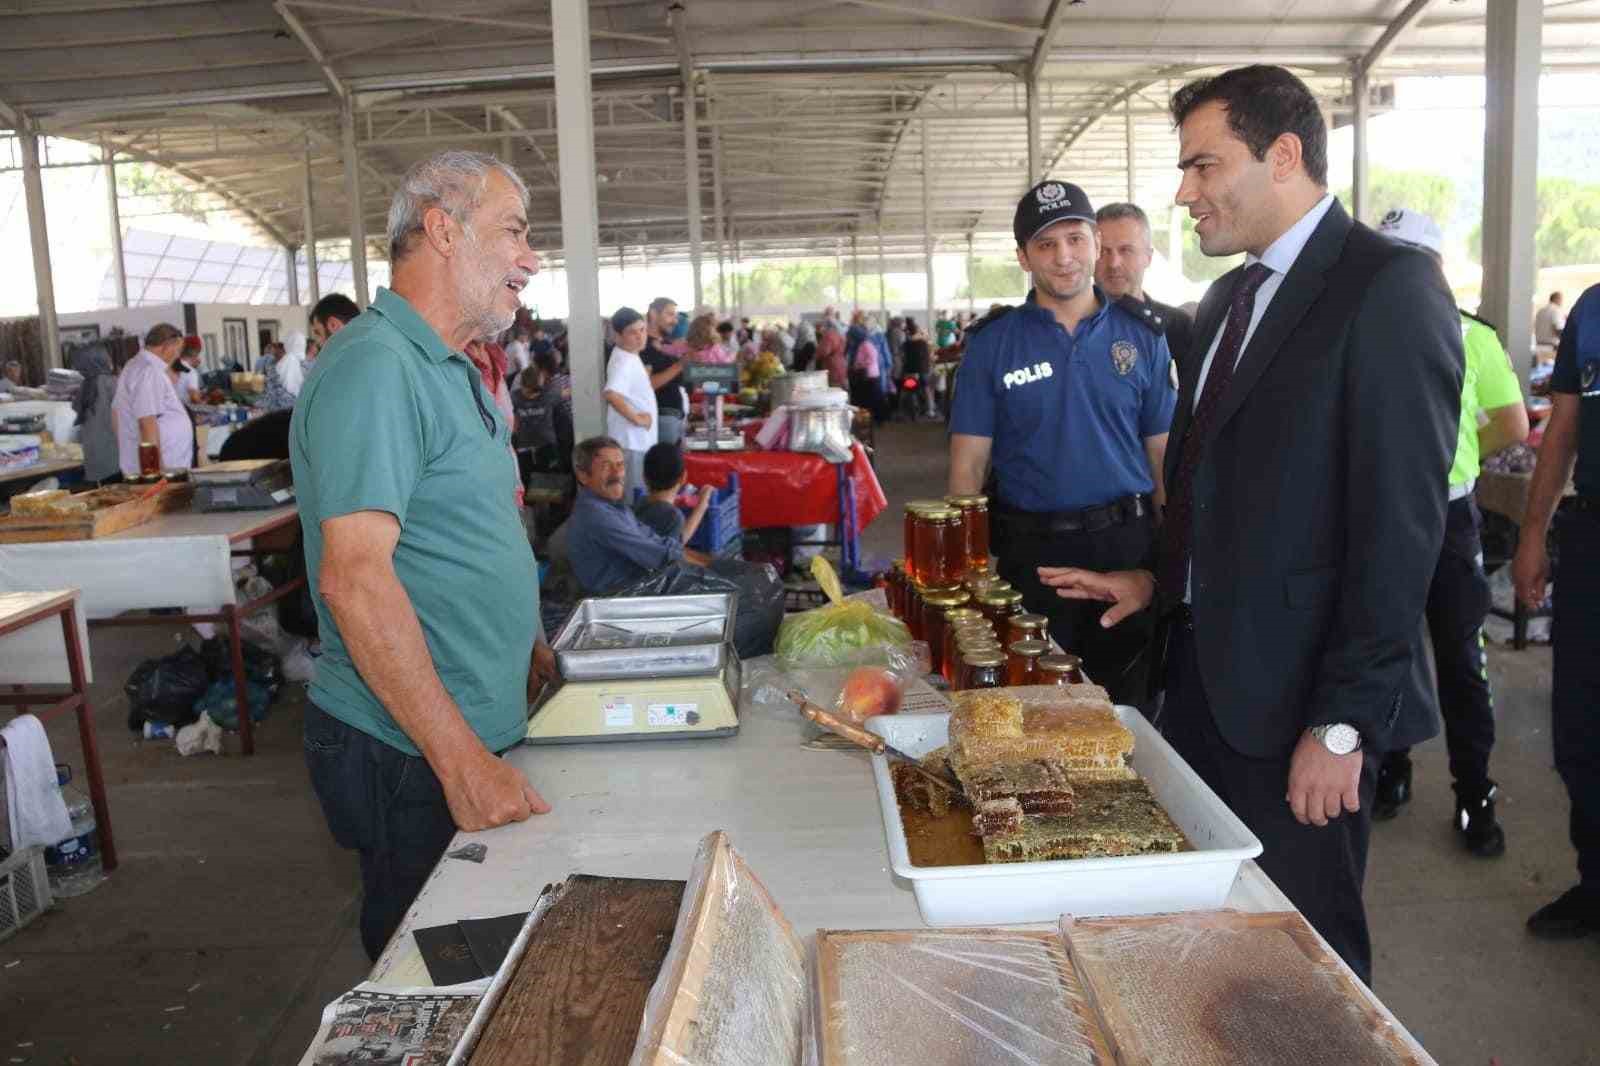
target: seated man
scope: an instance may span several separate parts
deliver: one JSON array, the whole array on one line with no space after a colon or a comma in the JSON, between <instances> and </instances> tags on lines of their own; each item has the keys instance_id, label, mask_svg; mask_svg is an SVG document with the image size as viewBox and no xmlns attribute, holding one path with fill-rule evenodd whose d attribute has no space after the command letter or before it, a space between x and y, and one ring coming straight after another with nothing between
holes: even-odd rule
<instances>
[{"instance_id":1,"label":"seated man","mask_svg":"<svg viewBox=\"0 0 1600 1066\"><path fill-rule=\"evenodd\" d=\"M675 443L658 443L647 450L644 461L644 476L647 494L634 505L634 514L651 530L685 545L695 535L711 501L712 492L709 488L701 491L698 502L687 521L674 502L686 479L683 455Z\"/></svg>"},{"instance_id":2,"label":"seated man","mask_svg":"<svg viewBox=\"0 0 1600 1066\"><path fill-rule=\"evenodd\" d=\"M567 524L567 544L571 567L586 595L600 595L614 591L673 562L683 560L703 566L710 562L709 556L684 548L680 541L663 536L643 524L622 501L626 469L621 446L613 439L601 436L582 441L574 448L573 465L579 486L573 512Z\"/></svg>"}]
</instances>

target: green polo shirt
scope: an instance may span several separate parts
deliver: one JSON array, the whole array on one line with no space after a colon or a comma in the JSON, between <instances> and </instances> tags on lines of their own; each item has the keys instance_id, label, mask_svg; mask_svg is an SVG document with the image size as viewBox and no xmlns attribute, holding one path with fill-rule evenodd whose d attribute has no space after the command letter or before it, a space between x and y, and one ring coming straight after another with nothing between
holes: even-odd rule
<instances>
[{"instance_id":1,"label":"green polo shirt","mask_svg":"<svg viewBox=\"0 0 1600 1066\"><path fill-rule=\"evenodd\" d=\"M1521 402L1523 397L1515 371L1494 330L1487 325L1463 313L1461 317L1465 362L1458 443L1448 481L1452 489L1476 480L1480 472L1480 460L1478 436L1480 413Z\"/></svg>"},{"instance_id":2,"label":"green polo shirt","mask_svg":"<svg viewBox=\"0 0 1600 1066\"><path fill-rule=\"evenodd\" d=\"M324 645L309 695L327 713L404 752L420 754L357 670L319 588L323 521L361 510L386 511L397 518L402 529L392 560L418 617L435 670L471 727L492 752L511 746L526 735L526 687L539 616L536 564L513 498L519 472L509 446L509 427L481 386L480 373L463 354L452 351L405 299L381 287L370 308L339 331L322 350L296 401L291 427L291 451L311 588Z\"/></svg>"}]
</instances>

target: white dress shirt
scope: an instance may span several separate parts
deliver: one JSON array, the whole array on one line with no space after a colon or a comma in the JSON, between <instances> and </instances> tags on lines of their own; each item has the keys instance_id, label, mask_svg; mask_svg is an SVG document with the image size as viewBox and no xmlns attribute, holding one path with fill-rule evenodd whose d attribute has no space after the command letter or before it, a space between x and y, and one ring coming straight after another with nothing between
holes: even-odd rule
<instances>
[{"instance_id":1,"label":"white dress shirt","mask_svg":"<svg viewBox=\"0 0 1600 1066\"><path fill-rule=\"evenodd\" d=\"M1251 318L1243 338L1235 364L1247 348L1267 309L1283 281L1334 202L1334 196L1330 193L1325 195L1293 225L1271 244L1260 257L1247 254L1246 267L1259 261L1272 272L1256 291ZM1201 368L1192 403L1197 407L1215 355L1226 327L1225 315L1209 345ZM1185 602L1192 602L1192 558L1191 554L1190 573L1184 597Z\"/></svg>"},{"instance_id":2,"label":"white dress shirt","mask_svg":"<svg viewBox=\"0 0 1600 1066\"><path fill-rule=\"evenodd\" d=\"M618 394L637 411L648 414L651 420L644 427L634 424L608 403L606 407L607 434L619 442L625 451L645 452L658 440L657 402L649 375L639 355L614 346L609 360L604 390Z\"/></svg>"},{"instance_id":3,"label":"white dress shirt","mask_svg":"<svg viewBox=\"0 0 1600 1066\"><path fill-rule=\"evenodd\" d=\"M193 422L180 399L167 363L147 349L141 349L128 363L118 377L113 403L118 442L119 464L125 477L137 476L140 471L138 455L140 439L138 420L143 417L156 417L162 469L186 469L192 466L194 439Z\"/></svg>"}]
</instances>

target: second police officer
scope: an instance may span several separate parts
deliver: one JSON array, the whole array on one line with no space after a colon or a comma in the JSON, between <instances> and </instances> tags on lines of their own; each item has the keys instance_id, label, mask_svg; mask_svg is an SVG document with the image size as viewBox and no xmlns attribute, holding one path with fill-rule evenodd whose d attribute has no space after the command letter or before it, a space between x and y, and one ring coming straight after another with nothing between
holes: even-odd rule
<instances>
[{"instance_id":1,"label":"second police officer","mask_svg":"<svg viewBox=\"0 0 1600 1066\"><path fill-rule=\"evenodd\" d=\"M950 416L950 494L980 494L992 472L993 549L1001 576L1022 592L1027 610L1048 616L1050 634L1066 651L1083 657L1085 671L1121 704L1143 701L1152 621L1146 612L1108 630L1097 624L1103 605L1062 599L1038 581L1039 566L1071 566L1113 571L1141 565L1151 550L1156 508L1163 502L1162 463L1176 398L1166 340L1139 315L1109 298L1093 282L1099 246L1094 210L1082 188L1048 179L1025 193L1013 216L1018 263L1033 281L1026 302L1011 313L989 317L970 328Z\"/></svg>"}]
</instances>

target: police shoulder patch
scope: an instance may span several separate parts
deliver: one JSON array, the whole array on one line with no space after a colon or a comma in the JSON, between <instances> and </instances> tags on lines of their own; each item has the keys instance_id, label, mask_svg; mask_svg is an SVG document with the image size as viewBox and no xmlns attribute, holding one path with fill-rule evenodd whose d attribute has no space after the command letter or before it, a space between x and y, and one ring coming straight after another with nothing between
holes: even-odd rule
<instances>
[{"instance_id":1,"label":"police shoulder patch","mask_svg":"<svg viewBox=\"0 0 1600 1066\"><path fill-rule=\"evenodd\" d=\"M1015 309L1013 305L1001 305L993 309L980 318L968 325L965 331L965 337L969 339L986 327Z\"/></svg>"},{"instance_id":2,"label":"police shoulder patch","mask_svg":"<svg viewBox=\"0 0 1600 1066\"><path fill-rule=\"evenodd\" d=\"M1167 315L1165 309L1157 306L1150 302L1139 300L1130 295L1125 295L1115 301L1117 307L1126 312L1157 335L1164 335L1167 327Z\"/></svg>"},{"instance_id":3,"label":"police shoulder patch","mask_svg":"<svg viewBox=\"0 0 1600 1066\"><path fill-rule=\"evenodd\" d=\"M1139 352L1137 346L1126 340L1117 340L1111 345L1110 354L1112 365L1119 376L1127 376L1137 364Z\"/></svg>"}]
</instances>

